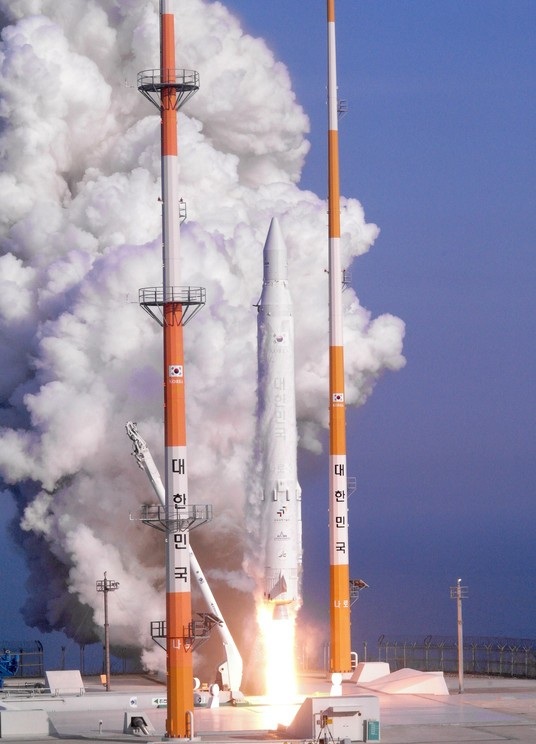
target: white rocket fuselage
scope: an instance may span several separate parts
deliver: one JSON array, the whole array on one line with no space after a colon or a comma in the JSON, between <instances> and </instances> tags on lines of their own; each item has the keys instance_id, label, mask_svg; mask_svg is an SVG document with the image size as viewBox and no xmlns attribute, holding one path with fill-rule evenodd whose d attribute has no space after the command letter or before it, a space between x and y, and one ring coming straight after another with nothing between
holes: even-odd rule
<instances>
[{"instance_id":1,"label":"white rocket fuselage","mask_svg":"<svg viewBox=\"0 0 536 744\"><path fill-rule=\"evenodd\" d=\"M271 223L263 253L264 263L263 286L258 308L259 438L261 448L262 518L262 536L265 543L265 564L264 599L274 603L274 619L287 617L289 605L296 612L301 604L302 545L301 492L297 477L297 438L294 371L294 328L292 304L287 277L287 252L278 221L274 218Z\"/></svg>"}]
</instances>

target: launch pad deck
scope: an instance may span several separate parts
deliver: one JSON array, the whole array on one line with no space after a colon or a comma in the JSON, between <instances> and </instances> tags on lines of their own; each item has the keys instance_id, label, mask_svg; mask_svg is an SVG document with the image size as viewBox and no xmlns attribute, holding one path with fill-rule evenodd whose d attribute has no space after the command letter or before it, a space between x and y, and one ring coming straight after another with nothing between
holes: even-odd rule
<instances>
[{"instance_id":1,"label":"launch pad deck","mask_svg":"<svg viewBox=\"0 0 536 744\"><path fill-rule=\"evenodd\" d=\"M447 677L450 695L400 695L379 693L347 683L343 685L343 695L376 694L380 700L381 722L381 741L387 744L458 744L462 742L517 742L521 744L536 744L536 680L485 678L466 677L464 694L458 694L458 678ZM49 717L55 731L53 735L10 738L0 735L1 739L31 743L58 741L68 742L93 741L160 741L164 734L166 709L150 707L152 698L165 696L165 688L160 684L144 677L114 677L111 692L104 692L97 678L83 679L86 686L85 703L92 705L90 710L70 710L67 701L63 710L50 712ZM290 723L299 707L299 702L275 706L267 705L261 698L251 697L245 706L222 706L216 709L200 708L195 709L195 736L203 744L244 744L262 741L289 741L276 731L278 723ZM139 710L147 714L156 733L151 736L139 736L123 733L123 715L125 704L131 697L136 697ZM320 674L303 677L301 692L305 697L329 692L329 684ZM35 697L28 705L28 710L40 707ZM6 703L0 699L0 707Z\"/></svg>"}]
</instances>

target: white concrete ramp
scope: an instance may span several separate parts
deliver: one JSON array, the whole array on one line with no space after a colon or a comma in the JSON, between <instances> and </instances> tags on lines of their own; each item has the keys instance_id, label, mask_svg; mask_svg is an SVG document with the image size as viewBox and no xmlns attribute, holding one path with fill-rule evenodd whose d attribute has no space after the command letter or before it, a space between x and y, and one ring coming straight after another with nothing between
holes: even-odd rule
<instances>
[{"instance_id":1,"label":"white concrete ramp","mask_svg":"<svg viewBox=\"0 0 536 744\"><path fill-rule=\"evenodd\" d=\"M389 694L416 694L439 695L450 695L445 681L443 672L436 671L432 672L426 672L408 668L404 668L385 676L367 682L365 686L363 682L360 683L369 689Z\"/></svg>"},{"instance_id":2,"label":"white concrete ramp","mask_svg":"<svg viewBox=\"0 0 536 744\"><path fill-rule=\"evenodd\" d=\"M351 677L351 682L362 685L366 682L390 675L390 665L386 662L360 662L356 667Z\"/></svg>"},{"instance_id":3,"label":"white concrete ramp","mask_svg":"<svg viewBox=\"0 0 536 744\"><path fill-rule=\"evenodd\" d=\"M58 671L45 671L46 684L53 695L81 695L85 693L84 684L79 670L62 670Z\"/></svg>"}]
</instances>

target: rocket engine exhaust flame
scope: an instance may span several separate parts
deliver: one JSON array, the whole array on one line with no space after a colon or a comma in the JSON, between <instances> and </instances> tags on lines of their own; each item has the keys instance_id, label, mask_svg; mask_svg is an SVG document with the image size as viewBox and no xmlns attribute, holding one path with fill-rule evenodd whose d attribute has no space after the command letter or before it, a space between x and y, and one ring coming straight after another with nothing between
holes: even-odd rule
<instances>
[{"instance_id":1,"label":"rocket engine exhaust flame","mask_svg":"<svg viewBox=\"0 0 536 744\"><path fill-rule=\"evenodd\" d=\"M277 605L274 609L269 602L260 603L257 609L257 618L263 645L264 658L263 659L265 694L270 703L291 702L297 691L297 685L295 640L297 613L292 606ZM282 608L286 613L284 617L276 616Z\"/></svg>"}]
</instances>

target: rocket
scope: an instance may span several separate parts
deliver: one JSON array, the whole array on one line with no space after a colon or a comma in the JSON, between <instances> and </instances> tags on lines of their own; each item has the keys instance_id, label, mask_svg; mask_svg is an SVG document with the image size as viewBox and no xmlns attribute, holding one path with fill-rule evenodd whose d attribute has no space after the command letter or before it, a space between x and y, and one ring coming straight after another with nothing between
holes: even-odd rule
<instances>
[{"instance_id":1,"label":"rocket","mask_svg":"<svg viewBox=\"0 0 536 744\"><path fill-rule=\"evenodd\" d=\"M297 438L294 371L294 327L292 303L287 278L287 251L278 221L273 217L263 251L264 266L262 291L258 306L258 439L261 444L261 534L265 545L264 566L264 599L274 606L274 620L288 617L290 607L295 614L301 604L302 547L301 490L297 477Z\"/></svg>"}]
</instances>

